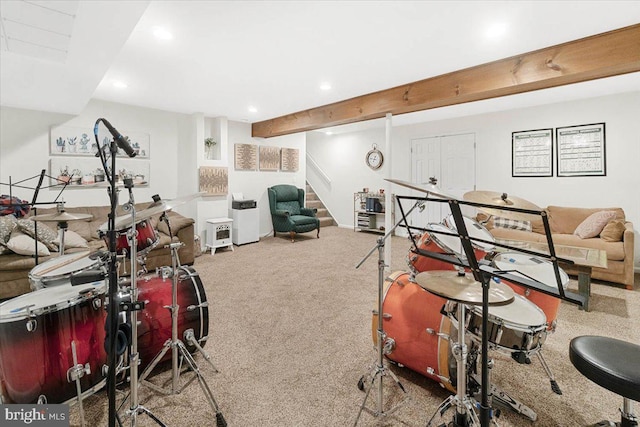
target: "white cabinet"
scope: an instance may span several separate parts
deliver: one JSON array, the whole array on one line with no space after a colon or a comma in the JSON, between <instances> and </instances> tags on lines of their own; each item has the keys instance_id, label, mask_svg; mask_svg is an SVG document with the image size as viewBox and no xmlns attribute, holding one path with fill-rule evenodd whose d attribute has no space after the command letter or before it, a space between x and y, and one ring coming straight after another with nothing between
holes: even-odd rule
<instances>
[{"instance_id":1,"label":"white cabinet","mask_svg":"<svg viewBox=\"0 0 640 427\"><path fill-rule=\"evenodd\" d=\"M259 212L258 208L250 208L248 209L231 209L230 211L233 221L233 244L240 245L259 241Z\"/></svg>"},{"instance_id":2,"label":"white cabinet","mask_svg":"<svg viewBox=\"0 0 640 427\"><path fill-rule=\"evenodd\" d=\"M385 233L385 216L387 212L385 204L385 195L380 193L356 192L354 195L354 231L365 231ZM393 223L393 205L389 211Z\"/></svg>"}]
</instances>

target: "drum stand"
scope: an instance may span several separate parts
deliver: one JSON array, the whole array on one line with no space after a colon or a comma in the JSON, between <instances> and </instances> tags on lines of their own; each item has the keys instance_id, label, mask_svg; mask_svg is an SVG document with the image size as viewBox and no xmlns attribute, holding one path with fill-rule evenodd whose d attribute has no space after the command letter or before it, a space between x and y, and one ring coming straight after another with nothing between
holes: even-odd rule
<instances>
[{"instance_id":1,"label":"drum stand","mask_svg":"<svg viewBox=\"0 0 640 427\"><path fill-rule=\"evenodd\" d=\"M427 427L431 426L434 419L439 413L442 416L451 407L455 406L455 412L452 425L458 427L466 427L472 425L480 426L480 422L475 411L475 400L467 395L466 387L467 379L467 364L468 348L465 341L465 329L466 307L464 303L458 302L457 306L458 330L458 342L452 345L452 352L456 360L457 372L456 394L448 397L445 401L441 403L427 424Z\"/></svg>"},{"instance_id":2,"label":"drum stand","mask_svg":"<svg viewBox=\"0 0 640 427\"><path fill-rule=\"evenodd\" d=\"M140 381L154 390L168 395L181 393L192 382L197 379L202 390L216 416L216 427L226 427L227 423L209 387L199 369L194 358L186 347L183 341L178 338L178 320L179 306L177 302L177 296L179 263L178 250L184 244L179 242L167 245L171 252L172 260L172 268L171 272L172 282L172 305L164 307L171 311L172 326L171 337L164 343L163 347L140 376ZM145 379L162 359L170 348L172 352L172 376L171 389L167 391ZM181 389L179 385L180 367L178 363L179 355L181 360L185 360L195 375ZM218 371L196 339L192 331L188 330L183 337L198 350L212 366L217 373ZM163 214L167 224L169 219Z\"/></svg>"}]
</instances>

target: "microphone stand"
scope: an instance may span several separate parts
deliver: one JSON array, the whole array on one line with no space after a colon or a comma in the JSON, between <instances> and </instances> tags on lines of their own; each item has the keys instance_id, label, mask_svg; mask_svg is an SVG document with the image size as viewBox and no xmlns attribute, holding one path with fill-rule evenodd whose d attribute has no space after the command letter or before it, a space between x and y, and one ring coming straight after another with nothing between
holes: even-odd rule
<instances>
[{"instance_id":1,"label":"microphone stand","mask_svg":"<svg viewBox=\"0 0 640 427\"><path fill-rule=\"evenodd\" d=\"M112 140L109 149L111 154L110 185L108 189L110 200L110 212L108 216L109 258L108 291L108 310L107 319L109 320L105 326L107 330L108 378L107 377L108 391L108 413L109 411L108 423L109 427L115 427L117 414L116 405L116 388L117 342L116 337L118 329L119 302L117 298L118 288L118 283L116 257L116 239L115 222L116 210L118 199L116 184L116 160L117 146L115 140ZM98 140L96 131L96 142Z\"/></svg>"}]
</instances>

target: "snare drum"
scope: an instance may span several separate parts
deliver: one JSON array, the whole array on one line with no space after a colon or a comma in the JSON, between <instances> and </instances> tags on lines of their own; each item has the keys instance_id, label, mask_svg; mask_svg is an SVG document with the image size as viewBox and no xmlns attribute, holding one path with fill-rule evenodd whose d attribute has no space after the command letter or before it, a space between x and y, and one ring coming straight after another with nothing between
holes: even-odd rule
<instances>
[{"instance_id":1,"label":"snare drum","mask_svg":"<svg viewBox=\"0 0 640 427\"><path fill-rule=\"evenodd\" d=\"M141 361L140 372L144 370L162 349L165 342L171 338L171 312L167 307L172 305L172 278L150 275L137 279L138 300L147 302L144 309L138 312L138 349ZM209 318L208 313L208 304L204 288L198 274L192 267L182 266L178 271L179 278L177 286L178 322L178 339L182 340L192 354L197 350L185 337L185 333L189 330L193 331L194 336L200 346L204 346L208 337ZM130 301L130 292L125 288L120 294L121 300ZM170 360L172 351L167 351L161 361Z\"/></svg>"},{"instance_id":2,"label":"snare drum","mask_svg":"<svg viewBox=\"0 0 640 427\"><path fill-rule=\"evenodd\" d=\"M97 285L88 284L76 286L64 285L45 288L8 300L0 305L0 392L4 403L34 404L39 403L69 403L77 398L76 384L73 378L75 364L71 344L75 343L77 364L82 366L80 381L83 397L93 393L106 384L102 368L108 362L105 350L105 326L106 312L103 306L106 289L103 282Z\"/></svg>"},{"instance_id":3,"label":"snare drum","mask_svg":"<svg viewBox=\"0 0 640 427\"><path fill-rule=\"evenodd\" d=\"M383 303L383 327L388 340L393 340L392 350L386 357L441 383L441 385L454 393L456 381L455 372L456 361L451 352L449 341L440 337L438 333L450 335L451 321L441 311L447 300L426 291L415 283L409 281L409 274L401 272L394 272L387 280ZM375 313L372 320L372 329L373 341L377 344L377 335L378 319ZM442 381L445 377L450 381Z\"/></svg>"},{"instance_id":4,"label":"snare drum","mask_svg":"<svg viewBox=\"0 0 640 427\"><path fill-rule=\"evenodd\" d=\"M517 276L524 277L523 274L532 278L541 283L540 288L546 288L551 292L558 293L555 275L552 263L544 259L531 256L523 253L513 252L505 252L497 254L494 258L492 262L495 267L503 271L519 270L512 273ZM561 299L508 281L503 279L500 279L517 293L522 295L535 304L545 313L549 330L555 330L557 315L560 307ZM569 282L569 278L565 271L559 268L562 286L565 291Z\"/></svg>"},{"instance_id":5,"label":"snare drum","mask_svg":"<svg viewBox=\"0 0 640 427\"><path fill-rule=\"evenodd\" d=\"M439 253L453 254L459 258L466 258L459 237L435 233L430 233L427 231L422 235L417 244L417 249ZM410 251L407 258L407 262L412 270L417 273L426 271L445 270L456 270L456 266L450 263L425 256ZM442 224L431 223L427 225L427 229L442 232L451 233L455 231ZM487 254L483 250L474 248L474 252L477 260L482 258Z\"/></svg>"},{"instance_id":6,"label":"snare drum","mask_svg":"<svg viewBox=\"0 0 640 427\"><path fill-rule=\"evenodd\" d=\"M520 295L516 294L513 302L505 305L496 305L489 306L488 317L488 340L491 348L508 352L522 352L528 354L533 354L540 350L546 339L547 331L547 320L543 311L537 306ZM474 306L468 311L469 317L466 329L480 342L482 334L482 306Z\"/></svg>"},{"instance_id":7,"label":"snare drum","mask_svg":"<svg viewBox=\"0 0 640 427\"><path fill-rule=\"evenodd\" d=\"M100 258L93 260L89 258L89 252L86 252L69 254L56 257L34 267L28 275L32 290L38 290L46 287L70 284L70 276L74 273L76 273L99 268L103 264Z\"/></svg>"},{"instance_id":8,"label":"snare drum","mask_svg":"<svg viewBox=\"0 0 640 427\"><path fill-rule=\"evenodd\" d=\"M147 219L137 222L135 226L136 246L137 255L144 255L153 249L159 242L160 238L157 232L152 225L150 219ZM116 231L116 252L121 255L124 254L129 254L131 251L131 246L129 243L127 234L132 227L128 227ZM101 237L109 248L109 237L107 231L108 224L103 224L98 231Z\"/></svg>"}]
</instances>

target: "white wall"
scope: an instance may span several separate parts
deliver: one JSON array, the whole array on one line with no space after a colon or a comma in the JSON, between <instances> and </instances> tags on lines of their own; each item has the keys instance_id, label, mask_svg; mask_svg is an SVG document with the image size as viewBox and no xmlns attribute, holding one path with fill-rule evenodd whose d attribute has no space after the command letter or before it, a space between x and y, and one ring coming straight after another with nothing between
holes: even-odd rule
<instances>
[{"instance_id":1,"label":"white wall","mask_svg":"<svg viewBox=\"0 0 640 427\"><path fill-rule=\"evenodd\" d=\"M386 157L382 167L374 171L365 164L365 156L374 143L385 155L385 132L383 127L368 130L334 135L327 135L323 132L307 132L307 151L312 160L316 162L331 181L327 182L313 166L307 164L307 179L314 190L323 201L336 222L342 227L353 227L354 221L354 192L362 191L365 186L373 192L385 187L387 183L384 179L390 164Z\"/></svg>"},{"instance_id":2,"label":"white wall","mask_svg":"<svg viewBox=\"0 0 640 427\"><path fill-rule=\"evenodd\" d=\"M231 206L231 194L235 192L242 192L245 199L253 199L257 201L257 205L260 212L260 237L270 234L273 230L267 193L267 188L279 184L291 184L301 188L305 188L306 163L306 135L302 133L266 139L262 138L252 138L251 133L251 124L247 123L230 121L228 125L228 134L229 140L228 159L230 167L229 182L228 210ZM234 144L253 144L263 146L273 146L287 148L298 148L300 165L298 172L266 171L243 171L234 169Z\"/></svg>"},{"instance_id":3,"label":"white wall","mask_svg":"<svg viewBox=\"0 0 640 427\"><path fill-rule=\"evenodd\" d=\"M178 114L100 101L91 101L80 115L74 116L56 114L11 108L2 108L0 116L0 180L6 183L10 175L13 181L24 179L37 174L44 168L49 174L49 131L51 127L61 125L78 126L92 129L98 118L105 118L120 131L141 132L150 134L150 185L146 187L137 187L134 192L135 202L151 201L151 196L155 194L168 199L178 196L177 167L182 154L189 125L187 116ZM105 188L74 188L69 185L62 195L68 206L97 206L109 204L109 198ZM59 190L45 189L40 192L38 201L48 201L54 199ZM14 195L30 200L32 192L22 189ZM120 192L120 203L125 202L128 198L127 192ZM102 167L98 158L91 158L95 163L95 169ZM8 187L2 186L2 193L8 192ZM106 130L101 123L101 131Z\"/></svg>"},{"instance_id":4,"label":"white wall","mask_svg":"<svg viewBox=\"0 0 640 427\"><path fill-rule=\"evenodd\" d=\"M636 230L635 264L640 269L640 190L640 92L628 93L528 108L411 125L394 127L392 134L392 162L393 178L411 181L410 144L413 138L464 133L476 133L476 189L510 193L544 207L551 205L585 207L622 207ZM607 175L603 177L583 177L513 178L511 174L511 133L516 131L577 125L606 122L606 153ZM354 133L326 136L310 131L308 151L332 179L331 188L318 191L327 206L338 214L339 222L353 225L353 216L345 215L353 207L341 189L346 188L350 194L364 186L375 188L382 182L384 171L367 174L363 159L367 150L366 141L371 141L375 131L362 131ZM352 173L336 172L332 163L338 161ZM408 194L409 190L394 187L393 192L399 194ZM353 160L339 160L348 153ZM384 129L378 129L379 135L384 135ZM354 147L345 147L350 142L354 142Z\"/></svg>"},{"instance_id":5,"label":"white wall","mask_svg":"<svg viewBox=\"0 0 640 427\"><path fill-rule=\"evenodd\" d=\"M269 235L272 231L266 188L275 184L288 183L304 188L306 170L305 163L305 133L268 139L251 138L251 124L228 121L224 118L206 118L200 113L189 115L92 100L82 112L76 116L2 107L0 113L0 182L17 181L39 174L42 169L49 171L49 131L52 126L66 125L92 128L98 118L105 118L120 131L141 132L150 134L150 186L135 188L133 193L136 203L151 201L151 196L158 193L164 200L198 193L198 170L199 166L216 166L229 167L229 195L202 198L179 206L175 210L196 220L196 233L201 234L201 243L206 242L206 220L210 218L228 217L231 204L231 192L242 192L246 198L257 200L260 211L260 236ZM296 172L234 171L234 143L247 143L300 149L300 169ZM106 188L74 188L70 186L62 193L67 207L80 206L104 206L110 204ZM197 143L212 135L218 142L219 160L204 160L204 144ZM60 190L42 189L38 201L52 201ZM14 188L14 195L31 201L33 191ZM120 192L119 205L129 200L127 192ZM96 170L101 166L98 158L89 158L94 161ZM0 189L1 194L9 193L8 187L3 185ZM38 184L35 180L24 184L34 186Z\"/></svg>"}]
</instances>

